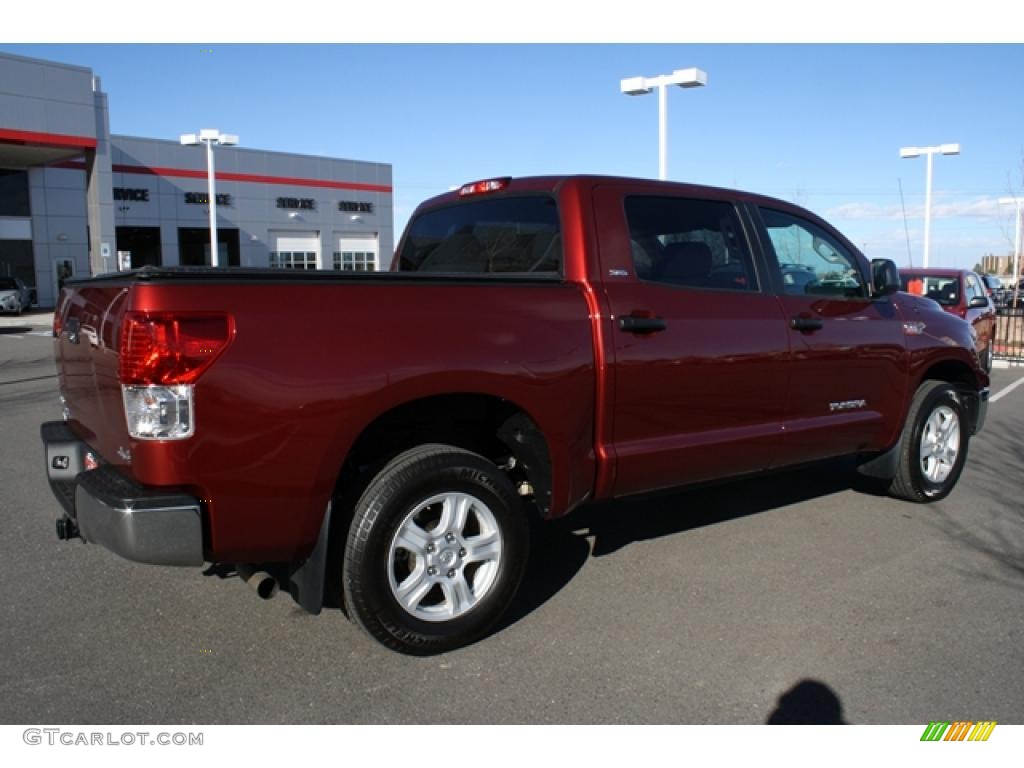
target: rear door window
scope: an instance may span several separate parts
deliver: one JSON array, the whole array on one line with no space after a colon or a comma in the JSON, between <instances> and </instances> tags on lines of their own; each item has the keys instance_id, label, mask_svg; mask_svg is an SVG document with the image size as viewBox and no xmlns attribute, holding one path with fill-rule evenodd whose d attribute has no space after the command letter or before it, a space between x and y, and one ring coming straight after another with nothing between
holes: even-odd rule
<instances>
[{"instance_id":1,"label":"rear door window","mask_svg":"<svg viewBox=\"0 0 1024 768\"><path fill-rule=\"evenodd\" d=\"M643 280L707 290L758 291L757 279L734 206L727 202L670 197L637 196L626 198L625 209L629 227L635 274Z\"/></svg>"},{"instance_id":2,"label":"rear door window","mask_svg":"<svg viewBox=\"0 0 1024 768\"><path fill-rule=\"evenodd\" d=\"M423 212L410 225L399 259L399 269L405 273L410 271L456 274L562 274L562 250L558 212L555 200L548 196L535 195L526 197L506 197L462 203Z\"/></svg>"}]
</instances>

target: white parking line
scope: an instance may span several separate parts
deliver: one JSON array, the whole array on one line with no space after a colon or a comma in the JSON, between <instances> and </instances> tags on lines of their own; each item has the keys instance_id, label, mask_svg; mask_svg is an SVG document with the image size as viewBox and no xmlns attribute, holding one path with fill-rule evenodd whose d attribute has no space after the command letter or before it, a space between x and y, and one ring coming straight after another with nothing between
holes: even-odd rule
<instances>
[{"instance_id":1,"label":"white parking line","mask_svg":"<svg viewBox=\"0 0 1024 768\"><path fill-rule=\"evenodd\" d=\"M1022 385L1024 385L1024 378L1022 378L1006 387L995 395L990 398L989 402L993 403L997 401L1013 390Z\"/></svg>"}]
</instances>

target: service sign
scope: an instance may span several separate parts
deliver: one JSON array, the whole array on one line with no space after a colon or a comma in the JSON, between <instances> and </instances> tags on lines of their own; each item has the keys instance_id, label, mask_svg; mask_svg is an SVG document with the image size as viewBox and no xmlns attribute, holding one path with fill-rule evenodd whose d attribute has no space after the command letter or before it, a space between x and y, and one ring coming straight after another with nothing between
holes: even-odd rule
<instances>
[{"instance_id":1,"label":"service sign","mask_svg":"<svg viewBox=\"0 0 1024 768\"><path fill-rule=\"evenodd\" d=\"M133 188L115 187L113 190L113 198L115 201L138 202L149 202L149 198L150 190L143 188Z\"/></svg>"},{"instance_id":2,"label":"service sign","mask_svg":"<svg viewBox=\"0 0 1024 768\"><path fill-rule=\"evenodd\" d=\"M311 210L315 210L316 206L316 199L305 198L283 197L278 197L276 200L276 207L282 209Z\"/></svg>"},{"instance_id":3,"label":"service sign","mask_svg":"<svg viewBox=\"0 0 1024 768\"><path fill-rule=\"evenodd\" d=\"M353 201L340 201L338 204L338 210L342 212L363 213L374 213L374 204L369 202Z\"/></svg>"},{"instance_id":4,"label":"service sign","mask_svg":"<svg viewBox=\"0 0 1024 768\"><path fill-rule=\"evenodd\" d=\"M209 203L209 195L206 193L186 192L184 195L185 204L206 205ZM216 194L216 204L219 206L228 206L232 205L232 196L229 194Z\"/></svg>"}]
</instances>

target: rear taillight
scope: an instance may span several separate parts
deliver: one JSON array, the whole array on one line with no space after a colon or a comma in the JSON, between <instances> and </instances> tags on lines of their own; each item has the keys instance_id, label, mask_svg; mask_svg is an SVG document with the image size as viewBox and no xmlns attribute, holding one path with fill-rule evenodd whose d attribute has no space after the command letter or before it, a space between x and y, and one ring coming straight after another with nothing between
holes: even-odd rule
<instances>
[{"instance_id":1,"label":"rear taillight","mask_svg":"<svg viewBox=\"0 0 1024 768\"><path fill-rule=\"evenodd\" d=\"M189 315L128 312L122 320L119 350L119 379L123 385L172 385L193 383L225 349L233 336L234 329L231 318L226 315Z\"/></svg>"},{"instance_id":2,"label":"rear taillight","mask_svg":"<svg viewBox=\"0 0 1024 768\"><path fill-rule=\"evenodd\" d=\"M232 319L227 315L128 312L122 320L119 350L119 374L128 429L133 438L148 440L169 440L189 438L194 432L193 384L226 348L235 334Z\"/></svg>"}]
</instances>

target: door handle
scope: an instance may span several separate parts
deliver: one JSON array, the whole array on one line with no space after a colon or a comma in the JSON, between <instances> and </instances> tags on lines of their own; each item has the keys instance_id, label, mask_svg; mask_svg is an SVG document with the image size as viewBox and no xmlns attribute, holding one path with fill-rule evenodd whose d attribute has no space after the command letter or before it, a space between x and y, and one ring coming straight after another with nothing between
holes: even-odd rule
<instances>
[{"instance_id":1,"label":"door handle","mask_svg":"<svg viewBox=\"0 0 1024 768\"><path fill-rule=\"evenodd\" d=\"M791 328L801 332L811 332L821 330L824 324L821 318L806 316L802 315L791 318Z\"/></svg>"},{"instance_id":2,"label":"door handle","mask_svg":"<svg viewBox=\"0 0 1024 768\"><path fill-rule=\"evenodd\" d=\"M657 317L648 317L633 315L619 317L619 325L620 329L626 332L641 334L659 332L667 329L667 323L663 318Z\"/></svg>"}]
</instances>

